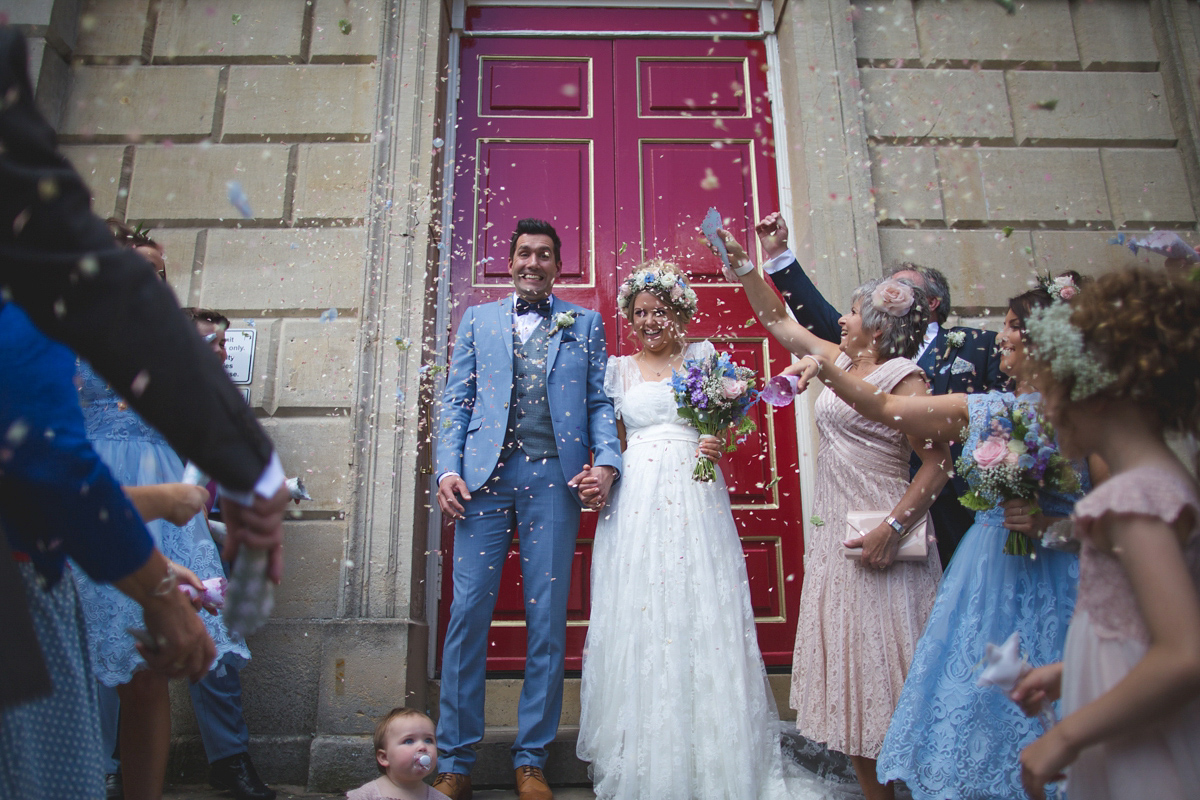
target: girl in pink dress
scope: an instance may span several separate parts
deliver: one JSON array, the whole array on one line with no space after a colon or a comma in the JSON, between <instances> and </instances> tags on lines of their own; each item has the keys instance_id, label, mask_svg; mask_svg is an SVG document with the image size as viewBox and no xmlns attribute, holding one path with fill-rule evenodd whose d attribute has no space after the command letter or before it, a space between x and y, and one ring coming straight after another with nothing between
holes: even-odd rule
<instances>
[{"instance_id":1,"label":"girl in pink dress","mask_svg":"<svg viewBox=\"0 0 1200 800\"><path fill-rule=\"evenodd\" d=\"M1039 373L1046 411L1056 425L1064 450L1074 455L1097 454L1111 467L1112 476L1075 506L1073 534L1082 544L1077 605L1068 633L1063 662L1034 669L1014 689L1013 696L1029 714L1061 695L1064 719L1020 754L1022 780L1031 797L1044 798L1044 785L1067 771L1067 796L1089 800L1144 797L1160 799L1200 797L1200 504L1196 482L1164 442L1165 431L1197 432L1200 415L1200 285L1157 272L1135 270L1107 275L1082 290L1072 304L1057 304L1029 322L1028 331L1041 366Z\"/></svg>"}]
</instances>

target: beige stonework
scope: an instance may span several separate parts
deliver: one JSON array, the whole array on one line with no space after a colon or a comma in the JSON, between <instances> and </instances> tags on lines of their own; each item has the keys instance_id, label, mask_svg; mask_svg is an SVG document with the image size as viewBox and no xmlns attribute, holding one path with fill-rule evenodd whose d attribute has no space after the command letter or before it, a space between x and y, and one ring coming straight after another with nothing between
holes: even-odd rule
<instances>
[{"instance_id":1,"label":"beige stonework","mask_svg":"<svg viewBox=\"0 0 1200 800\"><path fill-rule=\"evenodd\" d=\"M1071 10L1082 66L1085 70L1100 69L1116 65L1157 65L1159 58L1154 39L1149 9L1150 3L1146 0L1072 0Z\"/></svg>"},{"instance_id":2,"label":"beige stonework","mask_svg":"<svg viewBox=\"0 0 1200 800\"><path fill-rule=\"evenodd\" d=\"M277 402L280 407L351 408L355 403L358 319L349 318L326 322L307 320L286 319L282 322L280 354L277 377Z\"/></svg>"},{"instance_id":3,"label":"beige stonework","mask_svg":"<svg viewBox=\"0 0 1200 800\"><path fill-rule=\"evenodd\" d=\"M383 26L383 0L316 0L312 38L312 62L373 61L378 57ZM349 33L344 31L343 21L349 25Z\"/></svg>"},{"instance_id":4,"label":"beige stonework","mask_svg":"<svg viewBox=\"0 0 1200 800\"><path fill-rule=\"evenodd\" d=\"M1165 99L1162 79L1158 73L1110 72L1078 73L1038 71L1011 71L1006 74L1018 142L1046 142L1056 140L1072 142L1126 141L1130 143L1158 141L1170 142L1176 139ZM1052 111L1038 106L1049 101L1057 102Z\"/></svg>"},{"instance_id":5,"label":"beige stonework","mask_svg":"<svg viewBox=\"0 0 1200 800\"><path fill-rule=\"evenodd\" d=\"M853 0L853 26L858 58L874 61L891 60L917 60L921 55L917 38L916 24L911 0Z\"/></svg>"},{"instance_id":6,"label":"beige stonework","mask_svg":"<svg viewBox=\"0 0 1200 800\"><path fill-rule=\"evenodd\" d=\"M355 489L352 479L351 420L345 414L314 418L273 418L262 421L274 444L287 475L302 477L313 500L305 502L304 512L345 512L352 504L352 493Z\"/></svg>"},{"instance_id":7,"label":"beige stonework","mask_svg":"<svg viewBox=\"0 0 1200 800\"><path fill-rule=\"evenodd\" d=\"M1000 4L957 0L942 2L938 0L917 0L915 7L918 36L921 43L921 56L925 61L994 62L1076 62L1078 58L1069 6L1064 2L1024 2L1016 14L1008 14Z\"/></svg>"},{"instance_id":8,"label":"beige stonework","mask_svg":"<svg viewBox=\"0 0 1200 800\"><path fill-rule=\"evenodd\" d=\"M225 106L224 138L230 140L274 136L366 139L373 129L374 121L376 68L371 65L306 65L302 66L239 66L231 68L228 93Z\"/></svg>"},{"instance_id":9,"label":"beige stonework","mask_svg":"<svg viewBox=\"0 0 1200 800\"><path fill-rule=\"evenodd\" d=\"M1194 202L1189 189L1179 151L1174 149L1114 149L1106 148L1101 150L1101 157L1117 224L1144 227L1156 224L1194 224L1196 219Z\"/></svg>"},{"instance_id":10,"label":"beige stonework","mask_svg":"<svg viewBox=\"0 0 1200 800\"><path fill-rule=\"evenodd\" d=\"M1111 217L1099 155L1097 149L1069 148L980 148L979 156L988 208L988 219L997 222L1029 221L1074 224L1081 222L1109 221Z\"/></svg>"},{"instance_id":11,"label":"beige stonework","mask_svg":"<svg viewBox=\"0 0 1200 800\"><path fill-rule=\"evenodd\" d=\"M150 0L83 0L76 54L99 59L109 58L127 60L141 58L147 23Z\"/></svg>"},{"instance_id":12,"label":"beige stonework","mask_svg":"<svg viewBox=\"0 0 1200 800\"><path fill-rule=\"evenodd\" d=\"M205 60L209 61L254 60L264 61L297 60L301 55L301 37L306 0L255 0L252 4L235 0L163 0L159 8L154 48L154 60Z\"/></svg>"},{"instance_id":13,"label":"beige stonework","mask_svg":"<svg viewBox=\"0 0 1200 800\"><path fill-rule=\"evenodd\" d=\"M369 208L373 149L370 144L314 144L299 146L293 212L293 218L298 220L317 219L360 219L365 217Z\"/></svg>"},{"instance_id":14,"label":"beige stonework","mask_svg":"<svg viewBox=\"0 0 1200 800\"><path fill-rule=\"evenodd\" d=\"M897 220L940 220L944 218L934 149L927 147L898 147L876 146L871 149L871 170L877 218Z\"/></svg>"},{"instance_id":15,"label":"beige stonework","mask_svg":"<svg viewBox=\"0 0 1200 800\"><path fill-rule=\"evenodd\" d=\"M936 69L924 70L863 68L861 72L864 115L867 135L881 137L954 137L984 139L1011 138L1014 131L1009 112L1004 77L1000 72L979 72L963 69Z\"/></svg>"},{"instance_id":16,"label":"beige stonework","mask_svg":"<svg viewBox=\"0 0 1200 800\"><path fill-rule=\"evenodd\" d=\"M951 225L961 222L979 222L988 220L987 199L984 187L980 148L968 147L943 147L937 149L937 165L947 223Z\"/></svg>"},{"instance_id":17,"label":"beige stonework","mask_svg":"<svg viewBox=\"0 0 1200 800\"><path fill-rule=\"evenodd\" d=\"M1085 275L1096 275L1132 266L1156 269L1162 268L1164 260L1162 256L1141 250L1135 255L1128 247L1112 243L1115 235L1112 231L1035 231L1032 235L1033 246L1037 268L1040 272L1050 271L1056 274L1067 269L1074 269ZM1194 229L1190 231L1180 231L1182 237L1194 247L1200 247L1200 235ZM1145 233L1130 231L1126 235L1135 238Z\"/></svg>"},{"instance_id":18,"label":"beige stonework","mask_svg":"<svg viewBox=\"0 0 1200 800\"><path fill-rule=\"evenodd\" d=\"M288 153L286 146L264 144L260 145L214 146L201 144L167 146L153 145L141 146L136 149L129 199L128 215L132 218L183 222L210 223L223 220L240 220L242 215L229 200L229 182L239 182L248 200L255 219L283 219Z\"/></svg>"},{"instance_id":19,"label":"beige stonework","mask_svg":"<svg viewBox=\"0 0 1200 800\"><path fill-rule=\"evenodd\" d=\"M121 145L100 145L96 146L68 146L63 148L63 152L83 178L93 196L92 209L100 216L106 218L114 214L121 185L121 173L125 147Z\"/></svg>"},{"instance_id":20,"label":"beige stonework","mask_svg":"<svg viewBox=\"0 0 1200 800\"><path fill-rule=\"evenodd\" d=\"M910 261L941 270L949 280L954 309L989 309L1002 308L1009 298L1027 289L1034 277L1030 233L1018 230L1008 237L999 232L978 231L919 230L895 228L883 228L879 230L881 250L885 264Z\"/></svg>"},{"instance_id":21,"label":"beige stonework","mask_svg":"<svg viewBox=\"0 0 1200 800\"><path fill-rule=\"evenodd\" d=\"M365 252L365 234L362 228L301 228L284 230L248 230L216 229L209 231L203 270L203 285L200 296L203 305L253 315L262 311L293 310L315 315L332 308L342 312L353 312L362 302L362 262Z\"/></svg>"},{"instance_id":22,"label":"beige stonework","mask_svg":"<svg viewBox=\"0 0 1200 800\"><path fill-rule=\"evenodd\" d=\"M152 228L148 234L162 247L167 279L181 306L192 305L193 291L196 285L195 258L198 232L193 229ZM141 221L129 217L131 225Z\"/></svg>"},{"instance_id":23,"label":"beige stonework","mask_svg":"<svg viewBox=\"0 0 1200 800\"><path fill-rule=\"evenodd\" d=\"M285 535L287 544L284 555L284 572L287 578L276 590L276 600L273 618L280 619L331 618L336 617L339 577L344 557L344 543L348 525L343 521L294 520L285 522Z\"/></svg>"},{"instance_id":24,"label":"beige stonework","mask_svg":"<svg viewBox=\"0 0 1200 800\"><path fill-rule=\"evenodd\" d=\"M137 142L142 137L170 137L194 140L211 134L219 70L212 66L146 67L138 65L121 66L79 66L72 70L72 98L65 108L61 131L64 136Z\"/></svg>"}]
</instances>

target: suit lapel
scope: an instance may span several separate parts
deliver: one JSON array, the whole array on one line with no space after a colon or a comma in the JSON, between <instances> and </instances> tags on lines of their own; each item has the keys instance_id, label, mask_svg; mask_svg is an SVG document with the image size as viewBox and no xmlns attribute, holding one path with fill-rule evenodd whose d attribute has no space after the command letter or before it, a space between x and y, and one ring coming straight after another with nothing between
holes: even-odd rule
<instances>
[{"instance_id":1,"label":"suit lapel","mask_svg":"<svg viewBox=\"0 0 1200 800\"><path fill-rule=\"evenodd\" d=\"M550 319L552 331L549 335L547 355L546 363L547 361L546 373L548 377L552 371L558 351L561 340L561 330L553 330L553 323L555 316L555 311L556 299L551 295L551 312Z\"/></svg>"},{"instance_id":2,"label":"suit lapel","mask_svg":"<svg viewBox=\"0 0 1200 800\"><path fill-rule=\"evenodd\" d=\"M933 394L943 394L947 392L950 374L947 368L951 354L951 348L947 340L947 332L944 326L939 325L938 333L930 348L936 348L936 354L933 367L934 371L932 382Z\"/></svg>"},{"instance_id":3,"label":"suit lapel","mask_svg":"<svg viewBox=\"0 0 1200 800\"><path fill-rule=\"evenodd\" d=\"M514 356L514 340L515 331L513 321L513 297L510 293L496 303L494 307L497 315L495 329L502 334L500 337L504 343L508 358L508 364L512 364Z\"/></svg>"}]
</instances>

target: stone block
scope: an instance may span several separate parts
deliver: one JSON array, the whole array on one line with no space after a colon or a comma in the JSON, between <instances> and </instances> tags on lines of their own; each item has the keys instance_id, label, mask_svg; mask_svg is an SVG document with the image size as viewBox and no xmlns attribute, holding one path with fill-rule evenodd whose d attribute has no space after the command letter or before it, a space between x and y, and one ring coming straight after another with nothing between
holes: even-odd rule
<instances>
[{"instance_id":1,"label":"stone block","mask_svg":"<svg viewBox=\"0 0 1200 800\"><path fill-rule=\"evenodd\" d=\"M194 229L166 229L151 229L150 236L163 247L164 259L168 283L172 288L180 305L185 307L191 305L195 274L195 259L198 231ZM130 220L131 224L138 220Z\"/></svg>"},{"instance_id":2,"label":"stone block","mask_svg":"<svg viewBox=\"0 0 1200 800\"><path fill-rule=\"evenodd\" d=\"M1030 221L1075 223L1081 221L1099 222L1112 219L1098 150L1087 148L979 148L979 155L987 204L988 218L993 221Z\"/></svg>"},{"instance_id":3,"label":"stone block","mask_svg":"<svg viewBox=\"0 0 1200 800\"><path fill-rule=\"evenodd\" d=\"M359 735L372 733L375 721L389 710L417 694L408 681L409 636L413 625L405 620L335 620L324 625L320 665L322 677L318 698L318 720L322 734Z\"/></svg>"},{"instance_id":4,"label":"stone block","mask_svg":"<svg viewBox=\"0 0 1200 800\"><path fill-rule=\"evenodd\" d=\"M996 231L924 230L881 228L879 232L881 254L885 264L909 261L941 270L947 276L951 289L952 307L957 311L1005 307L1009 298L1028 289L1034 276L1029 232L1018 231L1007 237Z\"/></svg>"},{"instance_id":5,"label":"stone block","mask_svg":"<svg viewBox=\"0 0 1200 800\"><path fill-rule=\"evenodd\" d=\"M359 308L362 300L363 266L366 254L366 234L362 228L300 228L284 230L210 230L205 261L201 301L204 306L252 314L260 310L287 310L317 313L333 308L343 312Z\"/></svg>"},{"instance_id":6,"label":"stone block","mask_svg":"<svg viewBox=\"0 0 1200 800\"><path fill-rule=\"evenodd\" d=\"M1135 266L1161 270L1164 258L1141 249L1135 256L1128 247L1110 243L1114 234L1110 231L1036 231L1031 234L1037 269L1042 272L1049 270L1056 274L1067 269L1075 269L1083 274L1097 276L1104 273ZM1184 239L1194 247L1200 248L1200 233L1193 231L1179 231ZM1132 231L1127 234L1137 237L1140 232Z\"/></svg>"},{"instance_id":7,"label":"stone block","mask_svg":"<svg viewBox=\"0 0 1200 800\"><path fill-rule=\"evenodd\" d=\"M878 219L943 220L942 201L934 149L927 147L875 146L870 148L872 184L875 191L876 214Z\"/></svg>"},{"instance_id":8,"label":"stone block","mask_svg":"<svg viewBox=\"0 0 1200 800\"><path fill-rule=\"evenodd\" d=\"M1114 217L1118 225L1131 224L1138 227L1154 224L1191 223L1197 218L1180 153L1175 149L1105 149L1100 152L1110 196L1114 207Z\"/></svg>"},{"instance_id":9,"label":"stone block","mask_svg":"<svg viewBox=\"0 0 1200 800\"><path fill-rule=\"evenodd\" d=\"M295 61L301 57L301 42L306 0L256 0L252 4L233 0L209 0L203 3L185 0L163 0L158 13L158 24L154 44L154 60L259 61Z\"/></svg>"},{"instance_id":10,"label":"stone block","mask_svg":"<svg viewBox=\"0 0 1200 800\"><path fill-rule=\"evenodd\" d=\"M242 215L230 202L228 183L233 180L240 183L256 219L282 219L289 147L279 145L230 145L210 146L203 144L167 146L149 145L139 147L136 152L127 214L130 218L192 222L198 224L241 219Z\"/></svg>"},{"instance_id":11,"label":"stone block","mask_svg":"<svg viewBox=\"0 0 1200 800\"><path fill-rule=\"evenodd\" d=\"M1110 72L1073 73L1036 71L1012 71L1007 74L1015 130L1019 142L1059 140L1078 143L1175 141L1176 137L1168 112L1162 79L1158 73ZM1047 101L1057 101L1054 110L1047 110L1037 106Z\"/></svg>"},{"instance_id":12,"label":"stone block","mask_svg":"<svg viewBox=\"0 0 1200 800\"><path fill-rule=\"evenodd\" d=\"M81 11L76 55L99 59L136 60L142 58L150 0L84 0Z\"/></svg>"},{"instance_id":13,"label":"stone block","mask_svg":"<svg viewBox=\"0 0 1200 800\"><path fill-rule=\"evenodd\" d=\"M67 101L71 70L59 51L50 45L46 39L31 37L28 42L28 51L30 67L30 79L35 91L35 99L38 109L49 123L57 129L61 127L63 112Z\"/></svg>"},{"instance_id":14,"label":"stone block","mask_svg":"<svg viewBox=\"0 0 1200 800\"><path fill-rule=\"evenodd\" d=\"M1097 69L1112 65L1154 66L1159 63L1158 51L1154 41L1149 5L1145 0L1072 0L1071 10L1081 62L1084 69Z\"/></svg>"},{"instance_id":15,"label":"stone block","mask_svg":"<svg viewBox=\"0 0 1200 800\"><path fill-rule=\"evenodd\" d=\"M313 29L311 40L311 58L312 62L333 61L372 61L378 58L380 50L380 39L384 26L382 0L316 0ZM342 20L349 24L349 33L343 32Z\"/></svg>"},{"instance_id":16,"label":"stone block","mask_svg":"<svg viewBox=\"0 0 1200 800\"><path fill-rule=\"evenodd\" d=\"M371 144L312 144L299 146L293 215L296 220L321 219L362 219L366 216L370 197L373 148Z\"/></svg>"},{"instance_id":17,"label":"stone block","mask_svg":"<svg viewBox=\"0 0 1200 800\"><path fill-rule=\"evenodd\" d=\"M9 24L32 26L48 26L51 22L55 4L55 0L0 0L0 13L4 14Z\"/></svg>"},{"instance_id":18,"label":"stone block","mask_svg":"<svg viewBox=\"0 0 1200 800\"><path fill-rule=\"evenodd\" d=\"M983 177L979 148L969 147L944 147L937 150L937 164L941 185L945 217L948 224L964 221L987 221L987 198L984 190Z\"/></svg>"},{"instance_id":19,"label":"stone block","mask_svg":"<svg viewBox=\"0 0 1200 800\"><path fill-rule=\"evenodd\" d=\"M305 511L327 511L336 513L348 511L352 504L351 462L353 433L351 419L347 416L312 418L273 418L263 420L264 428L275 445L287 475L302 477L313 500L305 504Z\"/></svg>"},{"instance_id":20,"label":"stone block","mask_svg":"<svg viewBox=\"0 0 1200 800\"><path fill-rule=\"evenodd\" d=\"M285 319L282 324L280 357L278 365L276 403L281 407L350 408L354 405L357 374L357 336L360 322L353 317L329 322L310 320Z\"/></svg>"},{"instance_id":21,"label":"stone block","mask_svg":"<svg viewBox=\"0 0 1200 800\"><path fill-rule=\"evenodd\" d=\"M915 13L918 37L921 44L921 56L925 61L1070 63L1079 61L1070 12L1066 2L1028 2L1022 4L1018 13L1009 15L999 3L958 0L943 2L937 0L916 0Z\"/></svg>"},{"instance_id":22,"label":"stone block","mask_svg":"<svg viewBox=\"0 0 1200 800\"><path fill-rule=\"evenodd\" d=\"M853 12L853 26L857 57L877 62L887 60L900 61L920 59L920 53L912 4L911 0L852 0Z\"/></svg>"},{"instance_id":23,"label":"stone block","mask_svg":"<svg viewBox=\"0 0 1200 800\"><path fill-rule=\"evenodd\" d=\"M322 679L320 662L323 624L316 621L299 621L271 619L257 632L247 639L253 658L242 671L244 712L250 731L258 733L311 735L315 729L317 714L317 696Z\"/></svg>"},{"instance_id":24,"label":"stone block","mask_svg":"<svg viewBox=\"0 0 1200 800\"><path fill-rule=\"evenodd\" d=\"M118 197L125 146L120 145L99 145L95 146L63 146L62 151L86 183L93 196L92 209L99 217L106 218L114 214Z\"/></svg>"},{"instance_id":25,"label":"stone block","mask_svg":"<svg viewBox=\"0 0 1200 800\"><path fill-rule=\"evenodd\" d=\"M287 545L284 549L284 580L276 590L276 602L273 614L275 619L296 618L332 618L336 616L341 567L348 527L344 521L312 521L299 520L285 522L284 528Z\"/></svg>"},{"instance_id":26,"label":"stone block","mask_svg":"<svg viewBox=\"0 0 1200 800\"><path fill-rule=\"evenodd\" d=\"M864 96L864 113L868 135L880 137L946 137L989 140L1012 138L1013 129L1003 75L997 72L950 69L925 70L864 68L860 72Z\"/></svg>"},{"instance_id":27,"label":"stone block","mask_svg":"<svg viewBox=\"0 0 1200 800\"><path fill-rule=\"evenodd\" d=\"M61 131L64 135L104 140L136 141L143 137L169 137L194 140L211 135L219 69L212 66L186 66L152 67L133 64L124 66L77 66L72 71L71 99L65 106Z\"/></svg>"},{"instance_id":28,"label":"stone block","mask_svg":"<svg viewBox=\"0 0 1200 800\"><path fill-rule=\"evenodd\" d=\"M301 66L236 66L231 68L225 108L224 137L230 140L286 135L290 137L324 138L329 136L367 140L374 128L376 101L376 68L372 65L305 65Z\"/></svg>"}]
</instances>

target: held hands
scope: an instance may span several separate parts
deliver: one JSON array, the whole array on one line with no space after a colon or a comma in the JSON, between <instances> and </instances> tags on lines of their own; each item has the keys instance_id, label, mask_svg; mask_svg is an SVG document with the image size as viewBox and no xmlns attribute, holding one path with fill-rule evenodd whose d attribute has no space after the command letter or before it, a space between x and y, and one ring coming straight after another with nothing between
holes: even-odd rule
<instances>
[{"instance_id":1,"label":"held hands","mask_svg":"<svg viewBox=\"0 0 1200 800\"><path fill-rule=\"evenodd\" d=\"M233 562L241 546L268 551L268 564L267 575L276 585L281 581L283 565L283 536L282 521L287 502L292 498L285 484L269 499L255 494L253 506L244 506L227 497L222 500L222 511L227 530L227 536L222 556L225 560Z\"/></svg>"},{"instance_id":2,"label":"held hands","mask_svg":"<svg viewBox=\"0 0 1200 800\"><path fill-rule=\"evenodd\" d=\"M710 434L704 434L699 437L699 442L697 446L696 453L697 458L703 457L708 459L714 464L718 463L724 454L724 448L722 447L720 438Z\"/></svg>"},{"instance_id":3,"label":"held hands","mask_svg":"<svg viewBox=\"0 0 1200 800\"><path fill-rule=\"evenodd\" d=\"M583 470L568 482L569 487L577 489L580 499L585 507L597 511L603 508L607 501L615 475L615 468L608 466L598 466L584 465Z\"/></svg>"},{"instance_id":4,"label":"held hands","mask_svg":"<svg viewBox=\"0 0 1200 800\"><path fill-rule=\"evenodd\" d=\"M865 535L843 541L843 546L850 548L862 548L861 563L863 567L878 570L886 570L893 562L898 552L901 537L893 528L885 523L881 523Z\"/></svg>"},{"instance_id":5,"label":"held hands","mask_svg":"<svg viewBox=\"0 0 1200 800\"><path fill-rule=\"evenodd\" d=\"M1006 529L1021 533L1034 540L1040 540L1042 535L1054 520L1043 515L1040 511L1036 513L1030 513L1033 506L1032 501L1018 498L1003 502L1001 506L1005 511L1005 519L1003 525Z\"/></svg>"}]
</instances>

